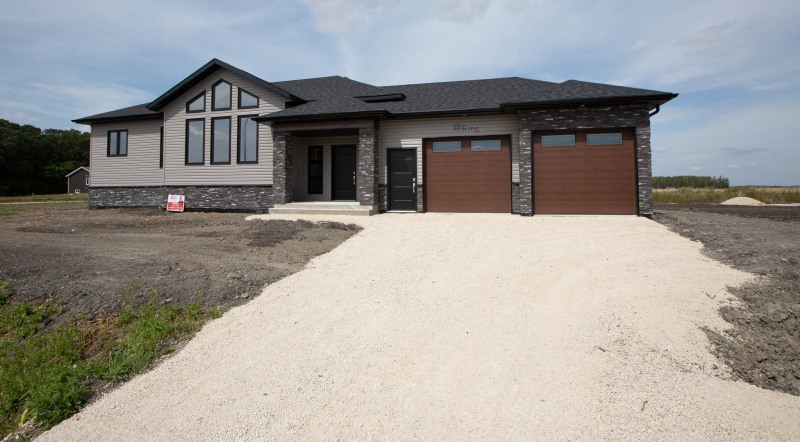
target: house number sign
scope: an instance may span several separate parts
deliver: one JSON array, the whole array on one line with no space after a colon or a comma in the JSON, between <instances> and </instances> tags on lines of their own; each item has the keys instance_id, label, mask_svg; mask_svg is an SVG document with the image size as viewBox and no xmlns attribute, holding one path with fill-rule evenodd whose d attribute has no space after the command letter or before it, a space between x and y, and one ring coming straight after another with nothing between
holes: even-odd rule
<instances>
[{"instance_id":1,"label":"house number sign","mask_svg":"<svg viewBox=\"0 0 800 442\"><path fill-rule=\"evenodd\" d=\"M479 126L473 125L466 123L452 123L452 132L464 132L479 133Z\"/></svg>"}]
</instances>

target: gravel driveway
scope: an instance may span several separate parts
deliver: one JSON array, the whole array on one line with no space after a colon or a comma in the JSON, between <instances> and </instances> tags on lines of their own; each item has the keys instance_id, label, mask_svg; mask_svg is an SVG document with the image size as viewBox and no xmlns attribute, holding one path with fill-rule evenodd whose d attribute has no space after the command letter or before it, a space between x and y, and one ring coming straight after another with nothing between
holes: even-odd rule
<instances>
[{"instance_id":1,"label":"gravel driveway","mask_svg":"<svg viewBox=\"0 0 800 442\"><path fill-rule=\"evenodd\" d=\"M335 220L362 224L366 229L331 252L312 260L307 268L267 287L261 296L206 326L185 348L153 370L132 380L42 436L42 440L287 440L326 439L450 440L615 439L795 439L800 432L800 398L728 380L728 372L711 353L702 327L724 328L717 309L730 299L725 286L741 284L753 277L702 256L699 245L650 220L632 217L524 217L505 215L407 214Z\"/></svg>"}]
</instances>

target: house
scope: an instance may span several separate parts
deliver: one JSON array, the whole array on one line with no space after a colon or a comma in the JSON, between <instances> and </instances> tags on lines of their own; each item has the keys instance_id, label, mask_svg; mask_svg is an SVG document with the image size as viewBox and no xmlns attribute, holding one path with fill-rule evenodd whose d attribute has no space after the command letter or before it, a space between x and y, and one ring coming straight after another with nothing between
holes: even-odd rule
<instances>
[{"instance_id":1,"label":"house","mask_svg":"<svg viewBox=\"0 0 800 442\"><path fill-rule=\"evenodd\" d=\"M78 119L74 122L91 125L91 183L88 203L91 208L164 206L168 193L186 195L186 209L265 211L279 212L314 201L327 210L342 201L369 214L379 211L456 212L497 212L522 214L652 214L650 117L678 94L573 80L557 83L515 77L494 79L385 86L375 86L339 76L276 82L269 82L215 58L149 103Z\"/></svg>"},{"instance_id":2,"label":"house","mask_svg":"<svg viewBox=\"0 0 800 442\"><path fill-rule=\"evenodd\" d=\"M90 184L90 169L86 167L80 167L66 175L67 181L67 193L69 194L73 193L77 194L82 193L86 193Z\"/></svg>"}]
</instances>

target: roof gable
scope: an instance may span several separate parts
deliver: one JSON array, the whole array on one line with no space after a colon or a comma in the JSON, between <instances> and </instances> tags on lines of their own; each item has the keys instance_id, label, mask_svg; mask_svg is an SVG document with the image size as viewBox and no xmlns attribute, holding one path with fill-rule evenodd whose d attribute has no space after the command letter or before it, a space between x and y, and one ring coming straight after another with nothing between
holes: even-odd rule
<instances>
[{"instance_id":1,"label":"roof gable","mask_svg":"<svg viewBox=\"0 0 800 442\"><path fill-rule=\"evenodd\" d=\"M249 73L221 61L215 58L199 69L149 104L147 108L153 111L160 111L168 103L177 98L185 92L196 85L210 74L221 68L235 73L284 97L290 101L305 101L305 100L274 84L266 81Z\"/></svg>"},{"instance_id":2,"label":"roof gable","mask_svg":"<svg viewBox=\"0 0 800 442\"><path fill-rule=\"evenodd\" d=\"M82 170L87 171L85 172L90 173L90 169L86 167L81 166L68 174L65 177L69 178L70 177L75 174L81 171Z\"/></svg>"}]
</instances>

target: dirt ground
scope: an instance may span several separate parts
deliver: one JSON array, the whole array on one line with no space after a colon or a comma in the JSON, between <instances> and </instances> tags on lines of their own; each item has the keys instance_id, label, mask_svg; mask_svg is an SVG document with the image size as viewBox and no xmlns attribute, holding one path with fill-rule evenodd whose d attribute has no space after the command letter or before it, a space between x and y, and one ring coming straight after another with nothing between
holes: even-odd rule
<instances>
[{"instance_id":1,"label":"dirt ground","mask_svg":"<svg viewBox=\"0 0 800 442\"><path fill-rule=\"evenodd\" d=\"M745 381L761 387L800 395L800 207L759 206L755 207L705 205L657 205L653 219L682 235L704 243L704 254L739 269L763 276L756 282L728 289L741 301L738 306L722 308L721 314L734 327L725 334L707 332L715 347L717 354L730 365L736 375Z\"/></svg>"},{"instance_id":2,"label":"dirt ground","mask_svg":"<svg viewBox=\"0 0 800 442\"><path fill-rule=\"evenodd\" d=\"M159 302L181 304L198 301L207 306L234 307L259 294L264 286L299 270L312 258L329 251L360 230L358 226L332 222L316 223L301 221L274 220L254 222L245 221L246 214L218 213L168 213L157 210L89 210L84 207L55 206L25 211L19 214L0 218L0 280L9 281L8 292L15 301L51 299L66 309L62 319L82 315L90 319L97 315L117 312L127 306L141 305L154 296Z\"/></svg>"}]
</instances>

